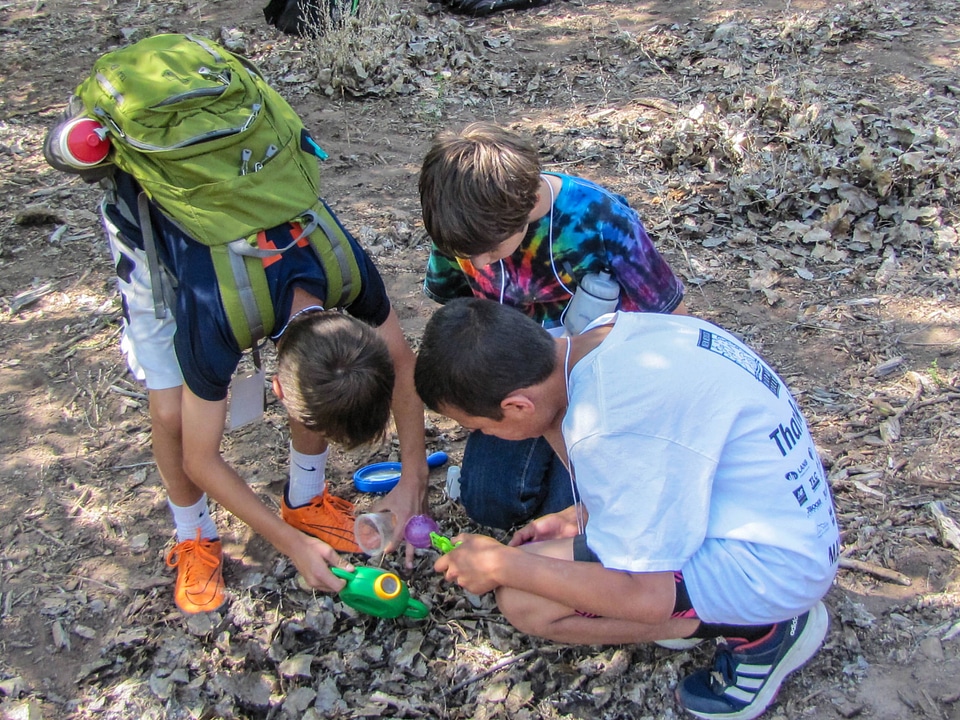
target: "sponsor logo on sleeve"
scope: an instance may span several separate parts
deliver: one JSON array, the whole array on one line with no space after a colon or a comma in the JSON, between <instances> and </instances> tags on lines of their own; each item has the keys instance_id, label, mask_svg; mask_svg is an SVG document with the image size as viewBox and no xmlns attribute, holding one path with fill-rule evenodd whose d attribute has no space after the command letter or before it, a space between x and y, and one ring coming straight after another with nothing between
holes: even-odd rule
<instances>
[{"instance_id":1,"label":"sponsor logo on sleeve","mask_svg":"<svg viewBox=\"0 0 960 720\"><path fill-rule=\"evenodd\" d=\"M805 487L802 484L793 490L793 493L797 501L800 506L804 506L808 502L808 498Z\"/></svg>"},{"instance_id":2,"label":"sponsor logo on sleeve","mask_svg":"<svg viewBox=\"0 0 960 720\"><path fill-rule=\"evenodd\" d=\"M814 472L811 477L810 484L811 490L815 490L819 487L822 482L822 478L818 472Z\"/></svg>"}]
</instances>

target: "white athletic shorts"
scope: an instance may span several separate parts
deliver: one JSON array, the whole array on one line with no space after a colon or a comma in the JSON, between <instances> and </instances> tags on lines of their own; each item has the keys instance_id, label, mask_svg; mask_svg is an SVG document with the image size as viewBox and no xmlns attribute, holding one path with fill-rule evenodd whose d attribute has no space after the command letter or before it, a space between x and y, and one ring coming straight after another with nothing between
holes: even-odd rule
<instances>
[{"instance_id":1,"label":"white athletic shorts","mask_svg":"<svg viewBox=\"0 0 960 720\"><path fill-rule=\"evenodd\" d=\"M126 308L121 339L121 350L125 354L130 372L149 390L161 390L181 386L183 381L176 355L173 341L176 325L172 309L168 308L164 319L156 318L149 270L145 251L129 247L124 243L118 230L105 214L101 213L115 269L122 266L126 276L126 268L131 268L129 278L117 276L117 283ZM121 264L121 258L127 261Z\"/></svg>"}]
</instances>

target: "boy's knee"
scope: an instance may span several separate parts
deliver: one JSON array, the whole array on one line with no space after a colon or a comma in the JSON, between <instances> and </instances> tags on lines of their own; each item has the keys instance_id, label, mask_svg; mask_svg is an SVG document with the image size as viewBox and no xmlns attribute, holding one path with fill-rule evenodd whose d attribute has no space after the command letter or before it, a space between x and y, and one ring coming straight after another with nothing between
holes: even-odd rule
<instances>
[{"instance_id":1,"label":"boy's knee","mask_svg":"<svg viewBox=\"0 0 960 720\"><path fill-rule=\"evenodd\" d=\"M562 463L548 444L541 439L521 441L506 441L474 431L469 438L464 452L461 480L461 501L469 517L476 522L492 527L506 530L526 523L540 515L561 510L573 503L570 479Z\"/></svg>"},{"instance_id":2,"label":"boy's knee","mask_svg":"<svg viewBox=\"0 0 960 720\"><path fill-rule=\"evenodd\" d=\"M508 587L501 587L495 590L496 603L501 613L513 627L527 634L536 634L533 619L535 612L528 612L535 609L530 608L529 595Z\"/></svg>"},{"instance_id":3,"label":"boy's knee","mask_svg":"<svg viewBox=\"0 0 960 720\"><path fill-rule=\"evenodd\" d=\"M181 409L178 391L175 398L167 391L150 391L150 414L153 432L162 433L168 436L180 436L182 423Z\"/></svg>"},{"instance_id":4,"label":"boy's knee","mask_svg":"<svg viewBox=\"0 0 960 720\"><path fill-rule=\"evenodd\" d=\"M547 637L547 622L541 615L542 602L535 596L511 588L501 587L495 591L497 606L501 613L514 628L528 635L543 637Z\"/></svg>"}]
</instances>

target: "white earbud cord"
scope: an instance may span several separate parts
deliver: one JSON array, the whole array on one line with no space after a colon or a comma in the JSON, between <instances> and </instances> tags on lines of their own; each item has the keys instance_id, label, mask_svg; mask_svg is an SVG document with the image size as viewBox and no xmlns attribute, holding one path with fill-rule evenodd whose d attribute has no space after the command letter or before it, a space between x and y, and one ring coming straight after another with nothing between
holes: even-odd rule
<instances>
[{"instance_id":1,"label":"white earbud cord","mask_svg":"<svg viewBox=\"0 0 960 720\"><path fill-rule=\"evenodd\" d=\"M305 307L291 315L288 319L286 323L280 331L271 337L272 340L277 341L282 337L291 323L298 317L309 312L316 311L324 311L324 307L320 305L311 305L306 307Z\"/></svg>"},{"instance_id":2,"label":"white earbud cord","mask_svg":"<svg viewBox=\"0 0 960 720\"><path fill-rule=\"evenodd\" d=\"M503 259L499 259L499 265L501 285L499 299L499 303L502 305L504 302L506 283L506 271Z\"/></svg>"},{"instance_id":3,"label":"white earbud cord","mask_svg":"<svg viewBox=\"0 0 960 720\"><path fill-rule=\"evenodd\" d=\"M556 198L552 184L546 175L541 175L548 186L550 193L551 201L548 213L548 248L550 259L552 272L560 285L572 298L575 292L569 289L560 277L556 267L553 249L553 240L554 236L553 229L553 211Z\"/></svg>"},{"instance_id":4,"label":"white earbud cord","mask_svg":"<svg viewBox=\"0 0 960 720\"><path fill-rule=\"evenodd\" d=\"M553 249L553 210L556 197L554 189L551 183L546 175L541 175L541 179L547 184L550 194L551 200L548 212L548 249L552 271L555 278L563 289L573 298L574 292L564 282L560 276L556 267ZM504 304L506 284L506 269L502 258L499 261L500 286L499 303ZM561 322L566 311L565 307L561 318Z\"/></svg>"},{"instance_id":5,"label":"white earbud cord","mask_svg":"<svg viewBox=\"0 0 960 720\"><path fill-rule=\"evenodd\" d=\"M551 206L549 212L548 237L548 248L552 272L560 285L572 298L575 294L561 279L556 267L553 249L553 212L555 200L556 199L554 189L546 175L540 175L547 184L550 191L551 199ZM566 313L570 306L569 302L564 308L560 317L560 324L563 325Z\"/></svg>"}]
</instances>

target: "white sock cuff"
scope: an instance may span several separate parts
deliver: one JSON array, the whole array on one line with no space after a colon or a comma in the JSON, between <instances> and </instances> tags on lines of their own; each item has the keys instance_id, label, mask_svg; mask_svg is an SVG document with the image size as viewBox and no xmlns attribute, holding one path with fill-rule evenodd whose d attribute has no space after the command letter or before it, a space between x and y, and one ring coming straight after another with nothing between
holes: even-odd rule
<instances>
[{"instance_id":1,"label":"white sock cuff","mask_svg":"<svg viewBox=\"0 0 960 720\"><path fill-rule=\"evenodd\" d=\"M295 450L291 442L289 445L291 468L298 467L300 471L305 473L318 472L322 477L325 473L325 467L329 452L329 445L323 453L309 455Z\"/></svg>"},{"instance_id":2,"label":"white sock cuff","mask_svg":"<svg viewBox=\"0 0 960 720\"><path fill-rule=\"evenodd\" d=\"M315 497L323 493L325 486L325 469L329 451L329 446L323 453L316 455L309 455L296 451L290 443L290 480L287 493L288 501L291 507L299 507L306 504Z\"/></svg>"},{"instance_id":3,"label":"white sock cuff","mask_svg":"<svg viewBox=\"0 0 960 720\"><path fill-rule=\"evenodd\" d=\"M191 506L181 506L177 505L168 497L167 499L168 505L175 514L179 512L194 514L198 515L208 505L208 498L206 493L203 493L199 500Z\"/></svg>"},{"instance_id":4,"label":"white sock cuff","mask_svg":"<svg viewBox=\"0 0 960 720\"><path fill-rule=\"evenodd\" d=\"M218 532L209 511L207 496L205 492L197 502L189 506L180 506L173 503L168 496L167 501L173 516L177 532L178 541L195 540L198 528L201 533L201 538L210 540L218 538Z\"/></svg>"}]
</instances>

